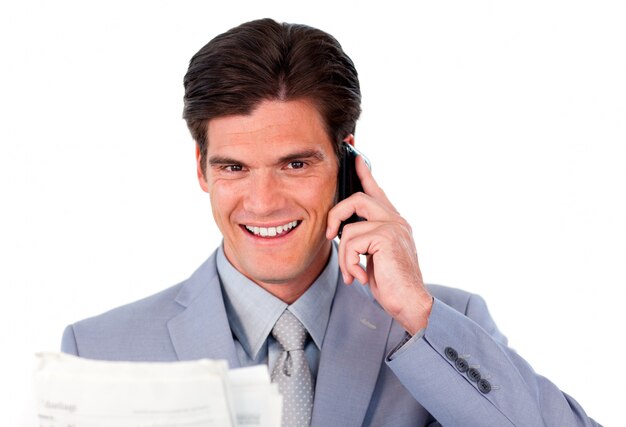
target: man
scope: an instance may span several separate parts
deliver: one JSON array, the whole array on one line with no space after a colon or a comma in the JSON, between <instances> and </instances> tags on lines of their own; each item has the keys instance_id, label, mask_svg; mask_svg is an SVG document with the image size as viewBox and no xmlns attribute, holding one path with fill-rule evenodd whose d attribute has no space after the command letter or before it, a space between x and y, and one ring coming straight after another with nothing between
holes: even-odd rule
<instances>
[{"instance_id":1,"label":"man","mask_svg":"<svg viewBox=\"0 0 626 427\"><path fill-rule=\"evenodd\" d=\"M266 363L285 396L284 425L401 426L553 426L596 425L576 402L543 377L538 376L524 360L506 346L506 339L497 329L480 297L459 290L423 284L410 226L393 207L360 157L355 165L364 190L336 204L340 143L354 145L355 125L360 113L360 91L356 69L337 41L325 32L301 25L282 24L266 19L244 24L214 38L192 58L185 80L185 118L196 143L197 173L201 188L210 195L213 216L223 236L223 244L188 280L151 297L67 327L63 339L63 351L92 359L170 361L204 358L227 359L232 367ZM345 225L339 244L334 244L341 222L355 213L367 221ZM360 254L367 254L367 268L360 265ZM296 344L285 344L285 339L297 335Z\"/></svg>"}]
</instances>

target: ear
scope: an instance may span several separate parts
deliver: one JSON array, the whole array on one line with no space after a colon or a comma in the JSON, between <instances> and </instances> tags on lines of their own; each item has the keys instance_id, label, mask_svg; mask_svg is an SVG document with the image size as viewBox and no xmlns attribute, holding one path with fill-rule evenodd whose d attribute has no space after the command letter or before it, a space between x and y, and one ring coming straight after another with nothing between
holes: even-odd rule
<instances>
[{"instance_id":1,"label":"ear","mask_svg":"<svg viewBox=\"0 0 626 427\"><path fill-rule=\"evenodd\" d=\"M203 159L201 155L200 148L198 144L196 144L195 154L196 156L197 172L197 176L201 189L209 194L209 187L204 171L203 167L207 159Z\"/></svg>"},{"instance_id":2,"label":"ear","mask_svg":"<svg viewBox=\"0 0 626 427\"><path fill-rule=\"evenodd\" d=\"M343 141L347 143L352 146L355 146L355 139L353 134L349 134Z\"/></svg>"}]
</instances>

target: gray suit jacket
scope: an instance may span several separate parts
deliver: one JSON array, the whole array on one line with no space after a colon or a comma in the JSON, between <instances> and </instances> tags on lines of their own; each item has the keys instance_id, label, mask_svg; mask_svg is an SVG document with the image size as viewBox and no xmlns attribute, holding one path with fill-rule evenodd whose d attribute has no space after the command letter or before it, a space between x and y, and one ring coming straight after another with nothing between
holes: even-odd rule
<instances>
[{"instance_id":1,"label":"gray suit jacket","mask_svg":"<svg viewBox=\"0 0 626 427\"><path fill-rule=\"evenodd\" d=\"M465 427L478 426L597 426L576 402L543 377L537 375L527 363L506 346L506 340L496 327L480 297L459 290L438 286L428 287L436 300L424 336L389 360L388 356L405 336L405 331L384 312L365 287L358 285L345 286L339 273L338 284L322 349L316 384L312 422L312 426L461 426ZM206 358L227 359L232 368L239 365L223 302L214 254L186 281L150 297L68 326L63 336L62 351L88 358L107 360L152 361L170 361ZM464 359L473 370L468 369L458 358Z\"/></svg>"}]
</instances>

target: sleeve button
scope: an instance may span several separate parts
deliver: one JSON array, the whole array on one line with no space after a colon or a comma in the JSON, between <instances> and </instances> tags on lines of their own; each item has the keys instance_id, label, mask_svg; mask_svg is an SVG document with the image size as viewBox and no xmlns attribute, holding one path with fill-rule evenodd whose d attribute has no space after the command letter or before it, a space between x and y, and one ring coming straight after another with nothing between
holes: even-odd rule
<instances>
[{"instance_id":1,"label":"sleeve button","mask_svg":"<svg viewBox=\"0 0 626 427\"><path fill-rule=\"evenodd\" d=\"M469 369L469 365L467 361L464 359L459 357L456 361L455 364L456 369L460 372L463 373L464 373Z\"/></svg>"},{"instance_id":2,"label":"sleeve button","mask_svg":"<svg viewBox=\"0 0 626 427\"><path fill-rule=\"evenodd\" d=\"M484 379L482 379L478 381L478 388L480 392L484 394L488 394L491 390L492 388L490 382Z\"/></svg>"},{"instance_id":3,"label":"sleeve button","mask_svg":"<svg viewBox=\"0 0 626 427\"><path fill-rule=\"evenodd\" d=\"M456 350L454 348L450 347L446 347L444 351L445 354L449 361L455 362L458 358L458 354Z\"/></svg>"},{"instance_id":4,"label":"sleeve button","mask_svg":"<svg viewBox=\"0 0 626 427\"><path fill-rule=\"evenodd\" d=\"M480 381L481 380L481 376L480 372L476 369L474 368L470 368L467 373L468 376L471 381L476 382Z\"/></svg>"}]
</instances>

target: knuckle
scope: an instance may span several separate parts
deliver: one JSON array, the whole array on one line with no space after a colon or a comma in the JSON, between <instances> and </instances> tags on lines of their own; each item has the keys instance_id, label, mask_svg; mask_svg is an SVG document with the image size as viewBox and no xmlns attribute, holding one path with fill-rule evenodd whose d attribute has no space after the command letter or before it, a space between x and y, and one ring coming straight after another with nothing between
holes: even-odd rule
<instances>
[{"instance_id":1,"label":"knuckle","mask_svg":"<svg viewBox=\"0 0 626 427\"><path fill-rule=\"evenodd\" d=\"M409 222L403 217L398 214L397 219L397 223L399 224L401 228L407 232L412 235L412 228Z\"/></svg>"},{"instance_id":2,"label":"knuckle","mask_svg":"<svg viewBox=\"0 0 626 427\"><path fill-rule=\"evenodd\" d=\"M367 200L368 197L364 192L360 191L358 192L353 193L352 197L354 197L358 202L362 203Z\"/></svg>"}]
</instances>

